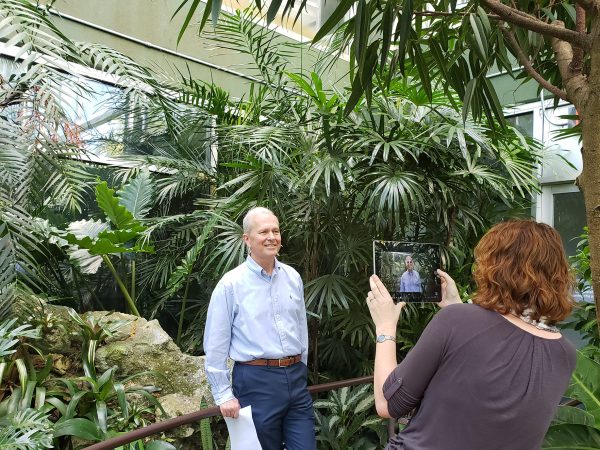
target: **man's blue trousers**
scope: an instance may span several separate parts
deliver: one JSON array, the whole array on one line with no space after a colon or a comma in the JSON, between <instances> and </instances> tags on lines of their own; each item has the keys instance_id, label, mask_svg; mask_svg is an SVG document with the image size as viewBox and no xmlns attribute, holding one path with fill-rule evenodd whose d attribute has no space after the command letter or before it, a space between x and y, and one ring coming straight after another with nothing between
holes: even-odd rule
<instances>
[{"instance_id":1,"label":"man's blue trousers","mask_svg":"<svg viewBox=\"0 0 600 450\"><path fill-rule=\"evenodd\" d=\"M316 450L312 399L307 389L307 368L304 363L300 362L287 367L254 366L237 363L233 367L232 382L233 392L240 403L241 407L252 406L252 414L258 437L263 450Z\"/></svg>"}]
</instances>

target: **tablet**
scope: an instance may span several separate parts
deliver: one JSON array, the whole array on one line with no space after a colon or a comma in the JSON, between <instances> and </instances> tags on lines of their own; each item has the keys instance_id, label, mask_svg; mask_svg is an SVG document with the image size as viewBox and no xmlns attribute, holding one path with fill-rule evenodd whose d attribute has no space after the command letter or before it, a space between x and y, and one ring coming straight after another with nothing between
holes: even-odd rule
<instances>
[{"instance_id":1,"label":"tablet","mask_svg":"<svg viewBox=\"0 0 600 450\"><path fill-rule=\"evenodd\" d=\"M401 301L408 302L441 302L441 285L435 270L442 267L440 247L438 244L374 240L373 245L373 264L374 272L381 280L396 303Z\"/></svg>"}]
</instances>

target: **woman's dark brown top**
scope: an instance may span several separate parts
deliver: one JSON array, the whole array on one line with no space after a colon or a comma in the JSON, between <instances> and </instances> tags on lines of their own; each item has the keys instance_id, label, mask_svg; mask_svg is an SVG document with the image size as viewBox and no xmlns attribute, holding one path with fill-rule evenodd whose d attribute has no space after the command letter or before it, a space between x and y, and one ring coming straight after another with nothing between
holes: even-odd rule
<instances>
[{"instance_id":1,"label":"woman's dark brown top","mask_svg":"<svg viewBox=\"0 0 600 450\"><path fill-rule=\"evenodd\" d=\"M415 346L389 376L383 388L389 411L393 417L400 417L418 407L407 427L389 442L387 449L420 450L538 450L560 400L567 387L575 366L576 354L574 347L565 338L549 339L535 336L516 326L497 313L471 304L448 305L438 312L426 328Z\"/></svg>"}]
</instances>

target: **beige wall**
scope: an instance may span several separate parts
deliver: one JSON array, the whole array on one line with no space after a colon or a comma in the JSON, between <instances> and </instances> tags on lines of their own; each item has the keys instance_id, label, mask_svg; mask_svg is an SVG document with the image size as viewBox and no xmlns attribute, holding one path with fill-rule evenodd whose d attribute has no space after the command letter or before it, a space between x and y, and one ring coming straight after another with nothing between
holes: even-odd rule
<instances>
[{"instance_id":1,"label":"beige wall","mask_svg":"<svg viewBox=\"0 0 600 450\"><path fill-rule=\"evenodd\" d=\"M235 75L194 60L199 60L251 76L255 75L252 69L244 65L249 60L238 52L214 49L211 43L198 37L196 25L199 21L201 12L198 12L179 45L176 44L177 37L187 11L182 11L171 21L171 17L182 0L57 0L53 5L53 9L63 14L62 18L53 15L52 19L65 34L74 40L95 42L104 44L126 54L142 64L176 74L176 68L187 74L187 63L194 78L209 82L213 81L219 86L239 97L247 92L250 81ZM327 84L342 81L338 86L343 86L348 63L339 59L329 73L321 74ZM304 48L301 57L292 58L292 65L308 71L318 56L318 51ZM100 30L82 23L77 23L78 19L107 29ZM150 46L153 45L164 48L181 55L173 55ZM284 37L283 41L294 42L290 38ZM148 43L149 45L133 41L134 39ZM212 24L208 23L207 30L211 30Z\"/></svg>"}]
</instances>

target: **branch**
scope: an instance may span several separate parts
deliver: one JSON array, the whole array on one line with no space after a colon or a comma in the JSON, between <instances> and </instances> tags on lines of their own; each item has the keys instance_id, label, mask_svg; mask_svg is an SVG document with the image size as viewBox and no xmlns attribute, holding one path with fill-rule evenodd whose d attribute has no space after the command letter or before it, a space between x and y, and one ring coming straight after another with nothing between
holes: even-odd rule
<instances>
[{"instance_id":1,"label":"branch","mask_svg":"<svg viewBox=\"0 0 600 450\"><path fill-rule=\"evenodd\" d=\"M573 49L570 44L557 38L553 38L551 42L555 55L556 62L562 79L562 83L568 97L568 101L572 102L577 109L581 112L585 106L585 101L588 96L589 90L588 82L581 72L573 72L570 67L573 59ZM556 27L564 24L560 21L555 21Z\"/></svg>"},{"instance_id":2,"label":"branch","mask_svg":"<svg viewBox=\"0 0 600 450\"><path fill-rule=\"evenodd\" d=\"M547 90L563 100L568 101L566 92L557 87L541 76L541 74L535 70L530 59L525 53L519 44L512 31L500 25L500 29L515 52L520 64L524 67L525 71L536 81L538 82L541 87Z\"/></svg>"},{"instance_id":3,"label":"branch","mask_svg":"<svg viewBox=\"0 0 600 450\"><path fill-rule=\"evenodd\" d=\"M507 22L537 33L571 43L573 45L582 48L585 52L589 51L591 47L591 43L586 34L584 34L555 25L555 23L549 24L529 15L527 15L520 11L503 4L497 0L482 0L480 3L498 15Z\"/></svg>"},{"instance_id":4,"label":"branch","mask_svg":"<svg viewBox=\"0 0 600 450\"><path fill-rule=\"evenodd\" d=\"M415 11L414 14L415 16L444 17L451 17L456 15L457 14L452 12L432 11ZM464 15L467 13L462 13L459 15Z\"/></svg>"},{"instance_id":5,"label":"branch","mask_svg":"<svg viewBox=\"0 0 600 450\"><path fill-rule=\"evenodd\" d=\"M582 70L582 65L584 56L584 52L582 48L576 47L573 50L573 58L570 64L570 68L572 72L580 73ZM586 10L579 4L575 4L576 16L576 31L580 33L585 33Z\"/></svg>"}]
</instances>

